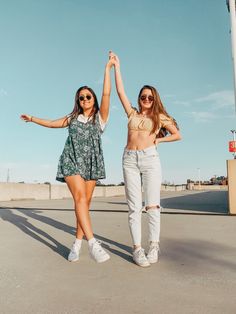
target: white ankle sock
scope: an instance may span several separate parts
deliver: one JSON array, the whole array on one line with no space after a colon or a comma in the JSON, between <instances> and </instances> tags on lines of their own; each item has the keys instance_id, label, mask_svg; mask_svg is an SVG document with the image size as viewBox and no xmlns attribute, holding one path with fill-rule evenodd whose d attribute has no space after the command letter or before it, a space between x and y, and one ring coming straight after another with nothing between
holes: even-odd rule
<instances>
[{"instance_id":1,"label":"white ankle sock","mask_svg":"<svg viewBox=\"0 0 236 314\"><path fill-rule=\"evenodd\" d=\"M75 238L77 239L75 239L75 243L77 246L81 246L82 242L82 239Z\"/></svg>"},{"instance_id":2,"label":"white ankle sock","mask_svg":"<svg viewBox=\"0 0 236 314\"><path fill-rule=\"evenodd\" d=\"M91 246L96 242L96 239L94 237L89 240L88 241L88 245Z\"/></svg>"}]
</instances>

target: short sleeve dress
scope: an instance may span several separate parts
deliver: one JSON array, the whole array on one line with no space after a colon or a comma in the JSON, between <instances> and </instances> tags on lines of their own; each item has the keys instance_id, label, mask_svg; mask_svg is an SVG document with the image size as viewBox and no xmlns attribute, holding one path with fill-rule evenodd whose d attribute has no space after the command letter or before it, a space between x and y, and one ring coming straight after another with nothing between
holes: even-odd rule
<instances>
[{"instance_id":1,"label":"short sleeve dress","mask_svg":"<svg viewBox=\"0 0 236 314\"><path fill-rule=\"evenodd\" d=\"M88 180L96 180L105 178L105 170L102 146L101 136L102 130L100 125L99 116L98 112L95 117L95 122L93 122L93 119L89 119L86 123L80 121L76 118L73 118L70 122L68 129L69 133L62 153L59 160L58 169L56 177L56 180L63 182L65 182L65 177L70 176L76 175L80 175L83 179Z\"/></svg>"}]
</instances>

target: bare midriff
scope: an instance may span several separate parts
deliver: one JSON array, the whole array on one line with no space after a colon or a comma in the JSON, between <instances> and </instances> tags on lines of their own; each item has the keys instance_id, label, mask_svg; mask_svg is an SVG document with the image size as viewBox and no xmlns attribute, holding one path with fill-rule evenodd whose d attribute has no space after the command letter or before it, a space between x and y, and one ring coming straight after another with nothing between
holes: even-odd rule
<instances>
[{"instance_id":1,"label":"bare midriff","mask_svg":"<svg viewBox=\"0 0 236 314\"><path fill-rule=\"evenodd\" d=\"M150 134L150 131L146 131L142 130L143 131L135 130L128 130L128 134L127 143L126 149L133 150L142 150L154 145L155 145L154 142L156 138L156 134L154 133Z\"/></svg>"}]
</instances>

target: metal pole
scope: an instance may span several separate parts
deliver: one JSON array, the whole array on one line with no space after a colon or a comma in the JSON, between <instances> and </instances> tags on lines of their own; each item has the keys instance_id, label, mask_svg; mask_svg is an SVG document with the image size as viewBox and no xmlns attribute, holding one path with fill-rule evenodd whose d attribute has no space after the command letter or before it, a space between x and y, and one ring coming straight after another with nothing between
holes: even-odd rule
<instances>
[{"instance_id":1,"label":"metal pole","mask_svg":"<svg viewBox=\"0 0 236 314\"><path fill-rule=\"evenodd\" d=\"M7 181L6 179L7 183L10 182L10 169L8 167L7 172Z\"/></svg>"},{"instance_id":2,"label":"metal pole","mask_svg":"<svg viewBox=\"0 0 236 314\"><path fill-rule=\"evenodd\" d=\"M235 114L236 112L236 24L235 5L235 0L226 0L227 4L230 15L231 25L231 39L232 53L234 78L234 91L235 109Z\"/></svg>"},{"instance_id":3,"label":"metal pole","mask_svg":"<svg viewBox=\"0 0 236 314\"><path fill-rule=\"evenodd\" d=\"M201 188L200 177L200 168L197 168L198 172L198 182L199 190Z\"/></svg>"}]
</instances>

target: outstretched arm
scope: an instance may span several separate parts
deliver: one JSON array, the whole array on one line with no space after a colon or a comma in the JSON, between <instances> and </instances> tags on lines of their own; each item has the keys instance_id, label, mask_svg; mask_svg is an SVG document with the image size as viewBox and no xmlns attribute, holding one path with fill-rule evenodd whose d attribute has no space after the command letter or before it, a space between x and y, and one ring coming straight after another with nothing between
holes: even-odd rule
<instances>
[{"instance_id":1,"label":"outstretched arm","mask_svg":"<svg viewBox=\"0 0 236 314\"><path fill-rule=\"evenodd\" d=\"M110 71L113 65L111 54L109 52L109 60L105 67L104 79L103 86L103 90L100 108L100 114L103 121L104 122L106 122L109 114L110 97L111 91L111 84Z\"/></svg>"},{"instance_id":2,"label":"outstretched arm","mask_svg":"<svg viewBox=\"0 0 236 314\"><path fill-rule=\"evenodd\" d=\"M128 98L126 95L122 79L120 68L120 64L118 56L113 53L112 54L114 57L115 75L116 89L121 102L127 115L130 113L132 107Z\"/></svg>"},{"instance_id":3,"label":"outstretched arm","mask_svg":"<svg viewBox=\"0 0 236 314\"><path fill-rule=\"evenodd\" d=\"M45 127L52 128L64 128L68 126L69 122L69 118L66 116L62 118L54 120L50 120L42 119L29 115L25 114L23 114L19 117L26 122L32 122Z\"/></svg>"}]
</instances>

